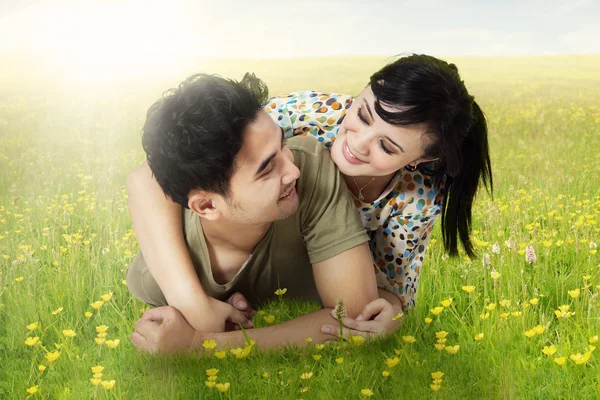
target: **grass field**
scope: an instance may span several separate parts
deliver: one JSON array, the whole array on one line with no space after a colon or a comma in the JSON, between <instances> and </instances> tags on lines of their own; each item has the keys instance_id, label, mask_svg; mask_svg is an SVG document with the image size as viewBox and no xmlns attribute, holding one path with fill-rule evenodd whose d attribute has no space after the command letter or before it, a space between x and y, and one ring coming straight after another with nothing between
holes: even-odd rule
<instances>
[{"instance_id":1,"label":"grass field","mask_svg":"<svg viewBox=\"0 0 600 400\"><path fill-rule=\"evenodd\" d=\"M394 337L355 345L332 344L260 354L254 348L247 358L238 359L228 353L223 360L213 356L200 359L152 357L138 353L127 338L145 306L131 296L123 283L128 265L138 249L128 213L124 184L127 173L144 159L139 136L147 107L163 92L193 71L187 69L155 80L85 83L15 69L1 79L0 98L0 398L95 399L223 399L360 399L372 393L372 398L507 399L600 399L600 352L593 352L600 333L600 255L597 248L600 233L600 56L531 58L452 58L488 117L495 187L493 199L483 192L475 204L474 229L478 258L445 257L437 228L424 264L416 309L408 313L406 322ZM358 94L372 72L385 63L384 58L338 58L309 60L200 62L194 69L239 78L248 69L269 83L272 95L304 88ZM310 305L282 301L263 309L276 323L311 309ZM231 383L226 393L205 385L207 369L218 368L217 383ZM99 344L97 326L107 325L105 340L121 340ZM432 389L432 372L443 372L438 392ZM534 263L526 262L526 245L531 245L538 257ZM105 367L97 385L92 384L94 366ZM439 331L448 332L443 345L438 344ZM262 315L256 314L256 326L266 325ZM446 351L445 346L461 346L456 354ZM463 286L475 287L469 294Z\"/></svg>"}]
</instances>

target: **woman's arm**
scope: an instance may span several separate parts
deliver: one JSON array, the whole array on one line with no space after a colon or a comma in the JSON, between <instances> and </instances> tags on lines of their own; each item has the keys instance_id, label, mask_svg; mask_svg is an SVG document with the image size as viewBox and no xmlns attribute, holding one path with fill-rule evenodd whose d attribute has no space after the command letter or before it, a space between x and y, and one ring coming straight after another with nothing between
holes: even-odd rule
<instances>
[{"instance_id":1,"label":"woman's arm","mask_svg":"<svg viewBox=\"0 0 600 400\"><path fill-rule=\"evenodd\" d=\"M271 98L264 109L282 129L286 138L297 136L312 136L328 147L332 144L332 139L337 132L337 128L345 115L347 109L351 106L353 98L348 95L333 93L325 93L306 90L292 93L288 95Z\"/></svg>"},{"instance_id":2,"label":"woman's arm","mask_svg":"<svg viewBox=\"0 0 600 400\"><path fill-rule=\"evenodd\" d=\"M164 295L169 305L179 309L190 324L197 330L207 332L223 332L227 319L247 323L245 315L228 304L207 296L201 285L185 243L182 224L182 207L168 199L153 176L150 168L145 161L129 174L126 185L129 209L135 233L148 268Z\"/></svg>"}]
</instances>

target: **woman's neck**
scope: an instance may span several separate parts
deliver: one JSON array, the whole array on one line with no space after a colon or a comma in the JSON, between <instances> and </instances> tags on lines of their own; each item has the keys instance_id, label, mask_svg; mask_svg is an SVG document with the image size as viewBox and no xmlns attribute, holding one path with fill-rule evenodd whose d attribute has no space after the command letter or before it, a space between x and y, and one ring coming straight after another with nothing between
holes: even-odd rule
<instances>
[{"instance_id":1,"label":"woman's neck","mask_svg":"<svg viewBox=\"0 0 600 400\"><path fill-rule=\"evenodd\" d=\"M375 201L380 197L396 174L398 172L395 172L388 175L375 177L369 176L359 176L353 177L344 175L345 182L352 193L360 200L370 203Z\"/></svg>"}]
</instances>

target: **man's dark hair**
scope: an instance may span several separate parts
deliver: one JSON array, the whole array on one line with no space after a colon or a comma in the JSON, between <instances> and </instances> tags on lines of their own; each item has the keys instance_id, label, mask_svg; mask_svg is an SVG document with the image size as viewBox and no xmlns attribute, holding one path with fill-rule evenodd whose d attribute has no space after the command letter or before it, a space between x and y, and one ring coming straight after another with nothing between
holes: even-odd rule
<instances>
[{"instance_id":1,"label":"man's dark hair","mask_svg":"<svg viewBox=\"0 0 600 400\"><path fill-rule=\"evenodd\" d=\"M154 103L147 112L147 118L142 131L142 143L152 172L165 194L178 204L187 207L189 192L195 188L221 195L228 198L230 194L230 180L235 170L235 158L243 146L243 132L257 117L257 113L268 100L268 90L266 85L253 74L247 73L240 82L214 75L196 74L188 78L175 89L171 89L164 93L161 99Z\"/></svg>"}]
</instances>

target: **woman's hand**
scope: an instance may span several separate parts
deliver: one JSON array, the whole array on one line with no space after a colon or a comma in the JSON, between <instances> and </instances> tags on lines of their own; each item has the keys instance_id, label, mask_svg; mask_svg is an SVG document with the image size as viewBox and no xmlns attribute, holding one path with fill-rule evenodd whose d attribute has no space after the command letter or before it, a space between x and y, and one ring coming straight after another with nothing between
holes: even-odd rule
<instances>
[{"instance_id":1,"label":"woman's hand","mask_svg":"<svg viewBox=\"0 0 600 400\"><path fill-rule=\"evenodd\" d=\"M355 319L347 317L342 321L343 329L343 336L346 337L359 335L368 338L377 336L381 334L389 334L401 326L404 322L403 311L401 307L397 305L393 305L386 299L380 298L366 305L361 312ZM321 331L338 339L340 332L340 327L335 325L323 325ZM335 308L332 312L332 316L337 319Z\"/></svg>"}]
</instances>

